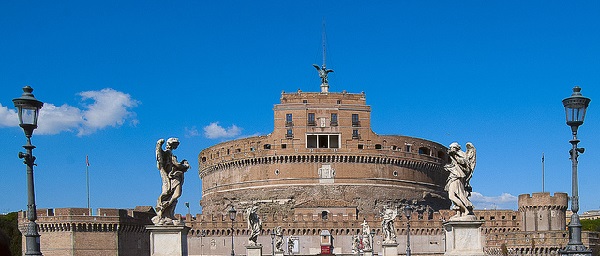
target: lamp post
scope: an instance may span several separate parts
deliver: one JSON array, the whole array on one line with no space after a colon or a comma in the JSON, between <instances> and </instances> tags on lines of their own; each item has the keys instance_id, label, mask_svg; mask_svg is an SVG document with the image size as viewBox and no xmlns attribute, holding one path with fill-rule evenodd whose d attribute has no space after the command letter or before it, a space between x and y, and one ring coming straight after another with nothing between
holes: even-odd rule
<instances>
[{"instance_id":1,"label":"lamp post","mask_svg":"<svg viewBox=\"0 0 600 256\"><path fill-rule=\"evenodd\" d=\"M271 238L272 246L272 255L274 256L275 254L274 240L275 236L276 235L274 230L272 230L270 234Z\"/></svg>"},{"instance_id":2,"label":"lamp post","mask_svg":"<svg viewBox=\"0 0 600 256\"><path fill-rule=\"evenodd\" d=\"M375 232L376 231L372 230L370 232L370 239L371 239L370 241L372 253L374 256L375 252L375 243L374 238Z\"/></svg>"},{"instance_id":3,"label":"lamp post","mask_svg":"<svg viewBox=\"0 0 600 256\"><path fill-rule=\"evenodd\" d=\"M231 256L235 256L234 247L234 222L236 215L237 211L235 209L233 205L231 205L231 207L228 211L229 217L232 222L231 231Z\"/></svg>"},{"instance_id":4,"label":"lamp post","mask_svg":"<svg viewBox=\"0 0 600 256\"><path fill-rule=\"evenodd\" d=\"M13 99L13 102L18 111L20 126L23 130L27 139L27 144L22 147L26 149L26 153L19 152L18 157L24 160L24 164L26 164L27 178L28 203L27 214L28 222L25 234L26 240L26 251L25 255L41 255L38 228L36 221L37 217L35 201L34 179L33 172L33 167L35 164L35 156L33 156L32 151L35 147L31 143L31 137L34 131L37 127L37 123L39 111L43 106L43 102L37 100L32 93L33 89L29 86L25 86L23 89L23 93L20 98Z\"/></svg>"},{"instance_id":5,"label":"lamp post","mask_svg":"<svg viewBox=\"0 0 600 256\"><path fill-rule=\"evenodd\" d=\"M559 251L560 255L591 255L591 250L585 248L581 240L581 225L578 213L579 208L578 191L578 179L577 175L578 167L578 158L579 154L584 152L584 148L578 148L578 143L580 142L577 138L578 127L583 124L587 108L591 100L591 99L582 96L580 87L574 86L572 95L562 101L565 108L566 118L567 125L571 127L573 139L569 141L572 145L572 149L569 151L572 164L572 190L571 209L573 213L571 219L569 226L569 241L566 247Z\"/></svg>"},{"instance_id":6,"label":"lamp post","mask_svg":"<svg viewBox=\"0 0 600 256\"><path fill-rule=\"evenodd\" d=\"M407 240L406 251L406 255L409 256L411 255L410 242L410 219L412 212L412 207L408 205L407 204L404 208L404 213L407 218Z\"/></svg>"}]
</instances>

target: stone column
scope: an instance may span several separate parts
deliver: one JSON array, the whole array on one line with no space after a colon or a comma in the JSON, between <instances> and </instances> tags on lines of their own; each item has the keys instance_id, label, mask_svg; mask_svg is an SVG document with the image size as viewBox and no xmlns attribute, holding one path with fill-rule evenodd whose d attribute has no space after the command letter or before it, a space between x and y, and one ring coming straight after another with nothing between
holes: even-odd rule
<instances>
[{"instance_id":1,"label":"stone column","mask_svg":"<svg viewBox=\"0 0 600 256\"><path fill-rule=\"evenodd\" d=\"M449 256L484 256L483 247L483 243L480 228L484 221L462 221L450 221L443 223L445 234L446 251L444 255Z\"/></svg>"},{"instance_id":2,"label":"stone column","mask_svg":"<svg viewBox=\"0 0 600 256\"><path fill-rule=\"evenodd\" d=\"M246 250L247 254L245 255L250 256L262 256L262 244L258 244L256 245L250 245L246 246Z\"/></svg>"},{"instance_id":3,"label":"stone column","mask_svg":"<svg viewBox=\"0 0 600 256\"><path fill-rule=\"evenodd\" d=\"M150 256L172 256L177 255L188 256L187 235L190 228L182 225L172 226L163 226L147 225L146 229L150 231Z\"/></svg>"},{"instance_id":4,"label":"stone column","mask_svg":"<svg viewBox=\"0 0 600 256\"><path fill-rule=\"evenodd\" d=\"M398 254L398 243L382 243L382 250L383 256L397 256Z\"/></svg>"}]
</instances>

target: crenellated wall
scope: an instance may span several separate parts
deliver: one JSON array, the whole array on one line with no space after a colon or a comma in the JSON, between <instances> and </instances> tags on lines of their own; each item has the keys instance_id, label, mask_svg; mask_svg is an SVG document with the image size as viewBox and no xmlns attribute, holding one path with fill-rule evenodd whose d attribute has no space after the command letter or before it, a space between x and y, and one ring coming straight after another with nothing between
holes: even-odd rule
<instances>
[{"instance_id":1,"label":"crenellated wall","mask_svg":"<svg viewBox=\"0 0 600 256\"><path fill-rule=\"evenodd\" d=\"M566 226L566 212L568 205L568 195L565 193L556 193L552 196L547 192L543 193L533 193L532 195L526 194L519 195L519 211L522 217L521 223L522 223L521 229L524 231L542 231L565 230Z\"/></svg>"}]
</instances>

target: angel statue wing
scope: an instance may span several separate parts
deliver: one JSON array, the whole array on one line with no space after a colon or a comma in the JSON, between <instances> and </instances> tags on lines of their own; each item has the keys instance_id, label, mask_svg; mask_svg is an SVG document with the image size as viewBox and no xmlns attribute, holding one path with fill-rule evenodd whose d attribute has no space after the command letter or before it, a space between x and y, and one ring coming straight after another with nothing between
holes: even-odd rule
<instances>
[{"instance_id":1,"label":"angel statue wing","mask_svg":"<svg viewBox=\"0 0 600 256\"><path fill-rule=\"evenodd\" d=\"M466 158L467 162L468 174L466 178L467 184L468 184L473 174L476 164L476 150L474 146L471 142L466 143L466 145L467 150L466 151Z\"/></svg>"}]
</instances>

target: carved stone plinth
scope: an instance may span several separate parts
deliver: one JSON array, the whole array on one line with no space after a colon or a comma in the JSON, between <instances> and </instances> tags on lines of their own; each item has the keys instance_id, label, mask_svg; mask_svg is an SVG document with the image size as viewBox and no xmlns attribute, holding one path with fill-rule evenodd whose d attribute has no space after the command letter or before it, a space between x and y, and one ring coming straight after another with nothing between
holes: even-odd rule
<instances>
[{"instance_id":1,"label":"carved stone plinth","mask_svg":"<svg viewBox=\"0 0 600 256\"><path fill-rule=\"evenodd\" d=\"M275 251L275 256L284 256L284 251Z\"/></svg>"},{"instance_id":2,"label":"carved stone plinth","mask_svg":"<svg viewBox=\"0 0 600 256\"><path fill-rule=\"evenodd\" d=\"M383 256L397 256L398 254L398 243L382 243L382 250Z\"/></svg>"},{"instance_id":3,"label":"carved stone plinth","mask_svg":"<svg viewBox=\"0 0 600 256\"><path fill-rule=\"evenodd\" d=\"M363 250L363 256L372 256L373 254L372 250Z\"/></svg>"},{"instance_id":4,"label":"carved stone plinth","mask_svg":"<svg viewBox=\"0 0 600 256\"><path fill-rule=\"evenodd\" d=\"M483 243L480 228L484 221L472 221L449 221L444 223L443 225L445 233L446 251L444 255L451 256L484 256L483 247Z\"/></svg>"},{"instance_id":5,"label":"carved stone plinth","mask_svg":"<svg viewBox=\"0 0 600 256\"><path fill-rule=\"evenodd\" d=\"M258 245L252 245L246 246L246 255L249 256L262 256L262 245L260 244L256 244Z\"/></svg>"},{"instance_id":6,"label":"carved stone plinth","mask_svg":"<svg viewBox=\"0 0 600 256\"><path fill-rule=\"evenodd\" d=\"M177 255L188 256L187 235L190 228L185 226L163 226L147 225L146 229L150 231L150 256L170 256Z\"/></svg>"}]
</instances>

